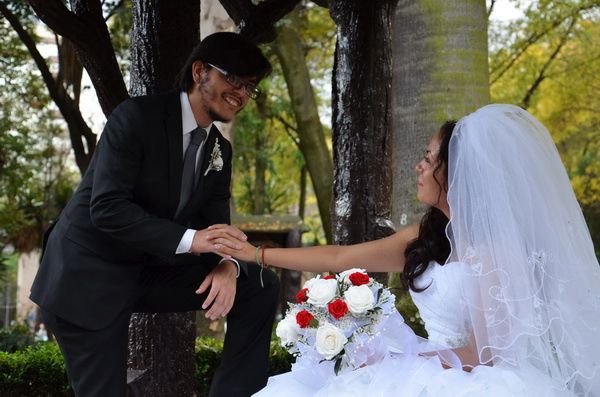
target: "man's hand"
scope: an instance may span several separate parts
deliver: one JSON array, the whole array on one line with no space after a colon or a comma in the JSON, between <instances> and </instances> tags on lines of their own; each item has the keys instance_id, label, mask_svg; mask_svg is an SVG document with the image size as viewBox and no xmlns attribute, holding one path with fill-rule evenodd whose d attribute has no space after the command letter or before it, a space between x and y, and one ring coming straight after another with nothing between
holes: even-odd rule
<instances>
[{"instance_id":1,"label":"man's hand","mask_svg":"<svg viewBox=\"0 0 600 397\"><path fill-rule=\"evenodd\" d=\"M232 226L223 224L218 225L214 225L206 229L196 231L192 243L190 251L197 254L211 252L226 257L228 257L218 250L224 246L228 247L231 252L235 252L243 247L239 242L247 240L247 236L238 229Z\"/></svg>"},{"instance_id":2,"label":"man's hand","mask_svg":"<svg viewBox=\"0 0 600 397\"><path fill-rule=\"evenodd\" d=\"M205 317L214 320L226 316L233 306L236 292L236 281L237 267L232 261L223 261L208 274L196 292L198 294L202 294L210 288L208 295L202 306L203 309L211 308L205 313Z\"/></svg>"}]
</instances>

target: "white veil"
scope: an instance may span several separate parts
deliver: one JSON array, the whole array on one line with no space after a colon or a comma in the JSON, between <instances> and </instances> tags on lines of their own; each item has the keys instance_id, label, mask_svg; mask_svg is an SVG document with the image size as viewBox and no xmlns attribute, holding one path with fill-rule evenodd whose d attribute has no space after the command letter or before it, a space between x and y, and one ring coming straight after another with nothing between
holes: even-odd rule
<instances>
[{"instance_id":1,"label":"white veil","mask_svg":"<svg viewBox=\"0 0 600 397\"><path fill-rule=\"evenodd\" d=\"M457 122L450 141L448 171L449 187L448 196L451 218L447 231L453 249L449 260L468 263L475 287L468 290L466 302L471 319L480 362L522 368L535 368L552 378L556 387L577 395L600 396L600 269L586 224L555 146L546 128L527 112L513 105L487 105Z\"/></svg>"}]
</instances>

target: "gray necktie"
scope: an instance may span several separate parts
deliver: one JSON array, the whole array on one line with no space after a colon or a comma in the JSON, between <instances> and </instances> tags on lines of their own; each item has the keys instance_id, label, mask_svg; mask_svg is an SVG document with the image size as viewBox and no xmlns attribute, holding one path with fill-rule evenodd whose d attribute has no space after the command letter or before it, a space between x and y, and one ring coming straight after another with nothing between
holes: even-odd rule
<instances>
[{"instance_id":1,"label":"gray necktie","mask_svg":"<svg viewBox=\"0 0 600 397\"><path fill-rule=\"evenodd\" d=\"M205 130L201 128L197 128L191 132L191 137L190 142L185 152L183 163L183 169L182 178L180 199L177 211L178 214L189 200L193 192L196 178L195 176L196 170L196 157L198 149L205 139L207 134Z\"/></svg>"}]
</instances>

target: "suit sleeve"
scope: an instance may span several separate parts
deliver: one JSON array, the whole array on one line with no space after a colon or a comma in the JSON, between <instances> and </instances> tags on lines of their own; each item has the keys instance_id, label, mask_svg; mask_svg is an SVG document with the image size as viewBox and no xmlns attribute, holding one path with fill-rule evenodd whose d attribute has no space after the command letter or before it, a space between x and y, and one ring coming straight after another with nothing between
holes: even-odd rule
<instances>
[{"instance_id":1,"label":"suit sleeve","mask_svg":"<svg viewBox=\"0 0 600 397\"><path fill-rule=\"evenodd\" d=\"M126 100L113 111L108 120L96 150L96 160L90 206L90 216L93 223L100 230L138 249L157 256L172 260L177 246L187 228L172 221L150 214L134 201L134 190L137 178L142 165L144 155L143 126L144 114L137 103L131 100Z\"/></svg>"},{"instance_id":2,"label":"suit sleeve","mask_svg":"<svg viewBox=\"0 0 600 397\"><path fill-rule=\"evenodd\" d=\"M230 199L231 195L230 191L232 167L232 152L231 145L226 139L220 139L226 146L224 158L224 166L221 172L221 179L217 185L211 196L201 210L202 218L207 225L218 224L230 224ZM248 272L246 263L242 261L238 260L241 274L247 276ZM217 255L210 253L208 254L202 254L209 257L211 262L217 263L222 259Z\"/></svg>"}]
</instances>

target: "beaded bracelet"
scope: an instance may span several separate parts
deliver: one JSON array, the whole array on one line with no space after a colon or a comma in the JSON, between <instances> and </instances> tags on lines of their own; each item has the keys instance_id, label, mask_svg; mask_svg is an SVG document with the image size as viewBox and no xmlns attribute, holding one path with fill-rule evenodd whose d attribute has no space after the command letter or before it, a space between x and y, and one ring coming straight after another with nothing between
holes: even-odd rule
<instances>
[{"instance_id":1,"label":"beaded bracelet","mask_svg":"<svg viewBox=\"0 0 600 397\"><path fill-rule=\"evenodd\" d=\"M261 248L261 246L257 246L255 250L255 263L262 267L263 266L260 260L260 257L259 252Z\"/></svg>"},{"instance_id":2,"label":"beaded bracelet","mask_svg":"<svg viewBox=\"0 0 600 397\"><path fill-rule=\"evenodd\" d=\"M259 276L261 287L264 288L263 273L264 267L260 260L260 257L259 252L262 246L257 246L255 250L255 263L257 263L260 267L260 271Z\"/></svg>"}]
</instances>

